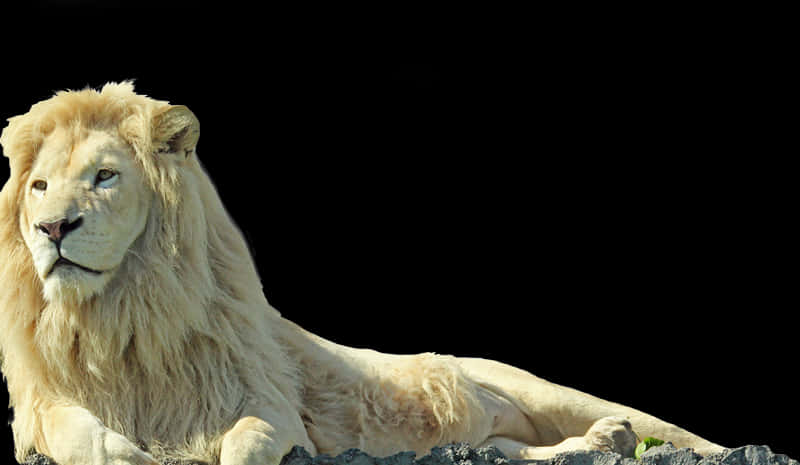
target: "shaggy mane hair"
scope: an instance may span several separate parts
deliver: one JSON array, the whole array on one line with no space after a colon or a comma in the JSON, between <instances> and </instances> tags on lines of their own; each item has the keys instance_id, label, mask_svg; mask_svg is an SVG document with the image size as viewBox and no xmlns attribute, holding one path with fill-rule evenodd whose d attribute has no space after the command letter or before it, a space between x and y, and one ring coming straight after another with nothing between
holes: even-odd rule
<instances>
[{"instance_id":1,"label":"shaggy mane hair","mask_svg":"<svg viewBox=\"0 0 800 465\"><path fill-rule=\"evenodd\" d=\"M300 409L298 369L272 332L273 323L281 316L268 304L244 239L225 211L214 188L193 152L185 161L165 152L167 141L159 140L150 124L155 113L169 105L135 93L129 81L93 90L65 91L32 106L27 114L11 118L0 139L11 166L11 176L0 193L0 336L2 365L16 413L14 424L16 458L20 462L43 437L38 414L55 402L71 401L90 410L110 428L136 440L158 456L214 462L219 452L220 434L230 428L248 403L288 403ZM20 233L21 207L31 168L44 139L57 128L66 129L77 141L89 128L114 131L129 144L152 192L153 199L145 231L134 243L114 277L101 294L78 301L46 301L29 252Z\"/></svg>"}]
</instances>

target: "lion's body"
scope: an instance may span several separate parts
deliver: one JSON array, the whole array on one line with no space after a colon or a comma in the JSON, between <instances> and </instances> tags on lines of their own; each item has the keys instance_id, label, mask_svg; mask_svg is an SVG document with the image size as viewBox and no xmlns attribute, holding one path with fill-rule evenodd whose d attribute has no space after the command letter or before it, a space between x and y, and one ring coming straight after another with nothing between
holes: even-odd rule
<instances>
[{"instance_id":1,"label":"lion's body","mask_svg":"<svg viewBox=\"0 0 800 465\"><path fill-rule=\"evenodd\" d=\"M465 440L474 444L491 443L516 456L543 456L568 448L594 447L588 438L620 436L607 447L620 448L630 435L624 421L594 422L612 414L628 418L637 430L712 451L719 447L643 413L542 381L525 372L490 361L432 355L400 356L347 348L318 338L282 318L267 302L244 239L227 214L194 152L199 126L189 110L135 94L130 83L106 85L101 91L66 92L33 106L28 114L11 119L0 140L11 164L11 176L0 195L0 354L15 412L14 431L18 461L35 448L63 463L153 463L151 456L189 458L224 464L275 463L295 443L317 452L333 453L356 446L378 455L409 449L422 452L437 444Z\"/></svg>"}]
</instances>

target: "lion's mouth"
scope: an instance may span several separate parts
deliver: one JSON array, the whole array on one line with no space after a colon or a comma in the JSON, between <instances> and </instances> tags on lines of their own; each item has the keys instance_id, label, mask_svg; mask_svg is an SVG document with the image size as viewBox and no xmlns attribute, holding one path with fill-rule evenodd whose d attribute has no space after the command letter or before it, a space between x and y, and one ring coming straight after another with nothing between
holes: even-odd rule
<instances>
[{"instance_id":1,"label":"lion's mouth","mask_svg":"<svg viewBox=\"0 0 800 465\"><path fill-rule=\"evenodd\" d=\"M95 270L81 265L71 261L63 257L59 257L53 265L50 270L47 274L47 276L51 275L57 267L74 267L83 271L88 272L94 274L101 274L102 271Z\"/></svg>"}]
</instances>

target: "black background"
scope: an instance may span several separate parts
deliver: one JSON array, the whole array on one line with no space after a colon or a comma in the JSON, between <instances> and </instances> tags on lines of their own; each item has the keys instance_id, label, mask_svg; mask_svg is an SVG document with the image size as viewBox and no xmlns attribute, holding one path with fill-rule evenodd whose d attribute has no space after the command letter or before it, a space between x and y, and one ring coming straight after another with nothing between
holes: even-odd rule
<instances>
[{"instance_id":1,"label":"black background","mask_svg":"<svg viewBox=\"0 0 800 465\"><path fill-rule=\"evenodd\" d=\"M434 352L496 359L524 368L541 377L644 410L724 445L768 444L776 451L800 457L796 442L783 419L797 416L792 375L795 350L788 277L787 188L781 167L771 164L730 125L749 92L732 80L730 54L738 47L689 24L677 35L672 27L629 23L630 29L604 26L573 12L506 29L493 18L384 12L365 22L341 12L330 22L326 11L289 17L269 12L161 10L55 9L51 4L47 12L20 12L4 35L3 79L2 118L18 115L57 90L135 78L138 92L191 107L203 125L198 153L231 213L251 244L268 299L284 316L325 337L344 344L395 353ZM8 179L7 163L2 162L0 180Z\"/></svg>"}]
</instances>

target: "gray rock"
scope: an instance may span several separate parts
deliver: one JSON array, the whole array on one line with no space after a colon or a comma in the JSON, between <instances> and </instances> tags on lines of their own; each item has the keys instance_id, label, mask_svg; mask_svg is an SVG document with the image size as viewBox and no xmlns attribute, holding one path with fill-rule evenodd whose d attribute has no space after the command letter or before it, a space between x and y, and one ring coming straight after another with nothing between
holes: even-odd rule
<instances>
[{"instance_id":1,"label":"gray rock","mask_svg":"<svg viewBox=\"0 0 800 465\"><path fill-rule=\"evenodd\" d=\"M641 465L696 465L704 458L691 449L685 448L677 449L673 444L669 442L661 446L650 449L644 452L641 457Z\"/></svg>"},{"instance_id":2,"label":"gray rock","mask_svg":"<svg viewBox=\"0 0 800 465\"><path fill-rule=\"evenodd\" d=\"M758 446L751 445L733 449L727 450L723 457L718 463L722 465L800 465L798 461L790 458L782 454L774 454L768 446Z\"/></svg>"},{"instance_id":3,"label":"gray rock","mask_svg":"<svg viewBox=\"0 0 800 465\"><path fill-rule=\"evenodd\" d=\"M349 449L335 457L323 454L313 457L302 447L296 446L283 458L281 465L800 465L798 461L781 454L774 454L769 447L750 445L703 457L699 456L691 449L677 449L670 443L645 451L640 461L622 457L618 454L596 451L574 451L560 454L553 458L545 460L510 460L494 447L474 449L464 443L434 448L430 454L418 459L413 452L402 452L386 457L373 457L357 449ZM23 465L58 465L46 456L39 454L29 455ZM190 465L167 461L163 465Z\"/></svg>"},{"instance_id":4,"label":"gray rock","mask_svg":"<svg viewBox=\"0 0 800 465\"><path fill-rule=\"evenodd\" d=\"M614 453L609 453L598 451L570 451L558 455L552 459L541 461L537 461L534 463L545 465L624 465L635 464L638 462L625 460L621 455ZM514 462L524 462L522 461L511 461Z\"/></svg>"},{"instance_id":5,"label":"gray rock","mask_svg":"<svg viewBox=\"0 0 800 465\"><path fill-rule=\"evenodd\" d=\"M56 463L46 456L41 454L31 454L25 459L24 465L56 465Z\"/></svg>"}]
</instances>

